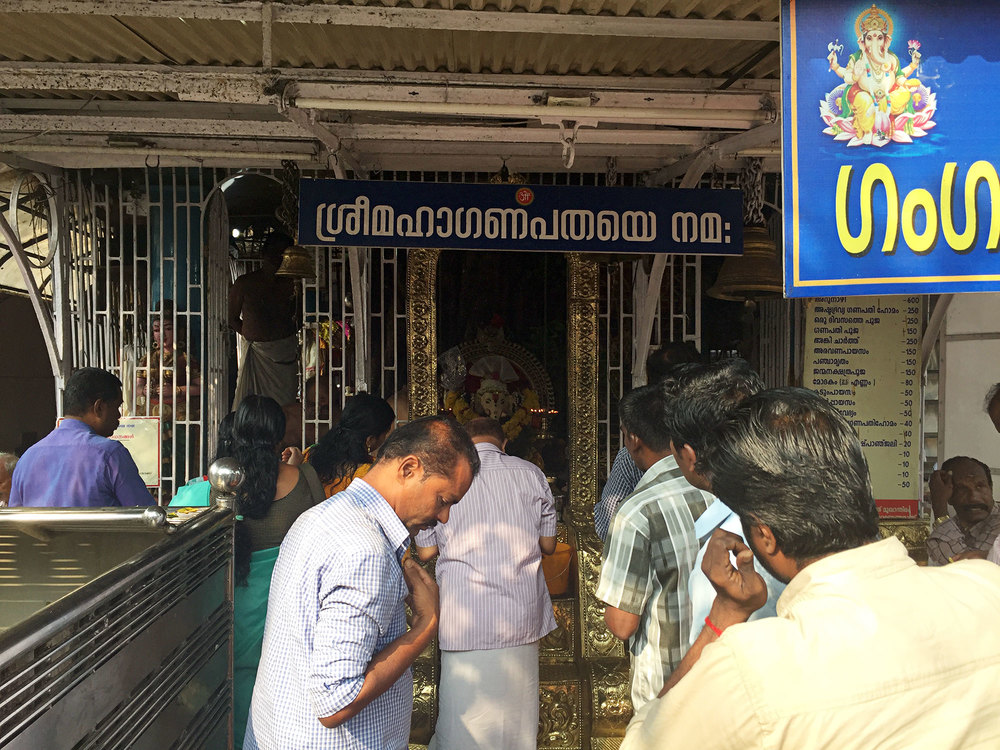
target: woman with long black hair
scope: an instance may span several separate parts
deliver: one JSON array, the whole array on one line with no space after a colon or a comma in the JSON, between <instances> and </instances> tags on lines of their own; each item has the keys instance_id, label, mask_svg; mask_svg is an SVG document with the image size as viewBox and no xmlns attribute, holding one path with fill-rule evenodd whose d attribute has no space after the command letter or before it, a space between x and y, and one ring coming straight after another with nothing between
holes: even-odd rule
<instances>
[{"instance_id":1,"label":"woman with long black hair","mask_svg":"<svg viewBox=\"0 0 1000 750\"><path fill-rule=\"evenodd\" d=\"M254 395L244 398L236 410L232 426L231 455L243 469L244 479L236 494L234 624L234 747L242 747L254 682L261 653L270 579L282 540L299 515L325 498L321 484L313 468L307 465L295 466L281 462L279 446L285 432L285 416L277 402L269 397Z\"/></svg>"},{"instance_id":2,"label":"woman with long black hair","mask_svg":"<svg viewBox=\"0 0 1000 750\"><path fill-rule=\"evenodd\" d=\"M306 460L314 468L324 487L325 497L330 497L346 488L355 477L363 477L373 462L375 453L389 435L395 423L395 414L392 408L385 400L364 392L346 398L340 421L307 451Z\"/></svg>"}]
</instances>

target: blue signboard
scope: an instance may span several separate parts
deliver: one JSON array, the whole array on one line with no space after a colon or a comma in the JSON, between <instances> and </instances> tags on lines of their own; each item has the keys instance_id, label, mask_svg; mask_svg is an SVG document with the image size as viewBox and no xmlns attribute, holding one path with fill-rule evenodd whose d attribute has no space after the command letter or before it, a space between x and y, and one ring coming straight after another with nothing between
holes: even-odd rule
<instances>
[{"instance_id":1,"label":"blue signboard","mask_svg":"<svg viewBox=\"0 0 1000 750\"><path fill-rule=\"evenodd\" d=\"M457 249L639 253L665 252L691 254L739 255L742 251L742 193L736 190L620 188L429 183L304 179L300 181L299 242L306 245L451 248Z\"/></svg>"},{"instance_id":2,"label":"blue signboard","mask_svg":"<svg viewBox=\"0 0 1000 750\"><path fill-rule=\"evenodd\" d=\"M1000 46L994 33L1000 17L1000 5L980 0L952 0L945 5L918 0L894 0L885 3L782 0L785 291L789 297L1000 291L1000 179L995 165L1000 155L987 94L1000 79Z\"/></svg>"}]
</instances>

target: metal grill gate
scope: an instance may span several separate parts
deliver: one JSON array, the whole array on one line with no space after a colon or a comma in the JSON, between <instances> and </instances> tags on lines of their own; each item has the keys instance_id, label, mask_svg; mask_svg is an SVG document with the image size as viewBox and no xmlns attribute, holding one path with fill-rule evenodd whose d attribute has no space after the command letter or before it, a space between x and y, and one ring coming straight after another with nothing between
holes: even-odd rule
<instances>
[{"instance_id":1,"label":"metal grill gate","mask_svg":"<svg viewBox=\"0 0 1000 750\"><path fill-rule=\"evenodd\" d=\"M63 186L69 226L67 253L69 307L63 317L72 334L73 366L95 365L116 372L125 384L126 408L133 414L151 411L136 392L137 376L163 379L167 369L161 361L153 374L146 358L152 346L152 325L172 316L176 339L185 341L191 364L175 384L185 386L183 415L166 418L163 458L172 468L164 473L164 497L188 477L202 474L214 451L216 425L228 410L232 348L226 323L226 291L234 276L252 268L252 260L230 258L225 192L234 179L254 174L281 182L281 170L240 171L218 168L178 168L134 170L75 170ZM344 249L312 247L316 279L302 284L302 441L315 441L336 415L336 406L359 385L390 399L401 419L406 417L405 250L378 247L360 255L365 259L353 280L360 281L361 296L354 295L351 272ZM619 445L616 403L629 388L636 304L631 288L642 260L609 261L601 264L600 345L602 350L599 422L602 467L608 468ZM673 256L668 263L653 324L652 344L681 340L701 344L701 261L695 256ZM436 182L487 182L489 173L383 172L376 179ZM597 173L528 174L528 183L563 185L606 185L607 175ZM173 313L154 309L166 299L174 300ZM637 184L636 175L616 176L624 186ZM352 336L359 323L368 334L359 342ZM736 175L725 175L721 187L734 186ZM201 395L192 395L190 386L200 378ZM324 401L334 405L333 412L324 411Z\"/></svg>"}]
</instances>

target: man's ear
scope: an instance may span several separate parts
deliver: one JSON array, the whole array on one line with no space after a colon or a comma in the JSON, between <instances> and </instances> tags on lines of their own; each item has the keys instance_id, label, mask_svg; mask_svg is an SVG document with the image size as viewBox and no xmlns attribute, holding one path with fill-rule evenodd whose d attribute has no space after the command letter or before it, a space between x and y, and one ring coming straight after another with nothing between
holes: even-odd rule
<instances>
[{"instance_id":1,"label":"man's ear","mask_svg":"<svg viewBox=\"0 0 1000 750\"><path fill-rule=\"evenodd\" d=\"M679 465L687 472L693 472L697 459L696 453L690 445L685 443L680 446L679 450L672 440L670 446Z\"/></svg>"},{"instance_id":2,"label":"man's ear","mask_svg":"<svg viewBox=\"0 0 1000 750\"><path fill-rule=\"evenodd\" d=\"M638 449L641 443L640 439L633 433L623 430L623 440L625 446L630 452Z\"/></svg>"},{"instance_id":3,"label":"man's ear","mask_svg":"<svg viewBox=\"0 0 1000 750\"><path fill-rule=\"evenodd\" d=\"M757 549L761 552L769 556L774 555L778 550L776 539L770 527L760 521L756 518L751 517L749 528L749 532Z\"/></svg>"},{"instance_id":4,"label":"man's ear","mask_svg":"<svg viewBox=\"0 0 1000 750\"><path fill-rule=\"evenodd\" d=\"M400 462L397 468L397 472L399 477L404 480L408 480L419 476L423 470L422 463L418 457L412 454L404 457Z\"/></svg>"}]
</instances>

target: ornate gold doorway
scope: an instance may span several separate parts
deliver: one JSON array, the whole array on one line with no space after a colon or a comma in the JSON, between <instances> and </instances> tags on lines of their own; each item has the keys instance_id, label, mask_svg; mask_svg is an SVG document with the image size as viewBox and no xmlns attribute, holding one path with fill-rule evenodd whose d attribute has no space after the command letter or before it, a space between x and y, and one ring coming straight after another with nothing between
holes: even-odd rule
<instances>
[{"instance_id":1,"label":"ornate gold doorway","mask_svg":"<svg viewBox=\"0 0 1000 750\"><path fill-rule=\"evenodd\" d=\"M539 747L552 750L617 747L631 713L628 666L622 643L609 634L603 622L603 606L594 596L600 565L600 543L593 530L592 510L598 495L598 305L599 263L584 255L573 253L566 255L567 271L567 449L569 464L568 500L559 536L578 550L575 584L567 597L553 599L559 629L543 641L541 650ZM407 257L408 350L410 415L416 417L439 412L437 267L441 254L436 250L410 250ZM415 665L415 709L410 740L418 747L430 740L436 716L437 653L430 648Z\"/></svg>"}]
</instances>

